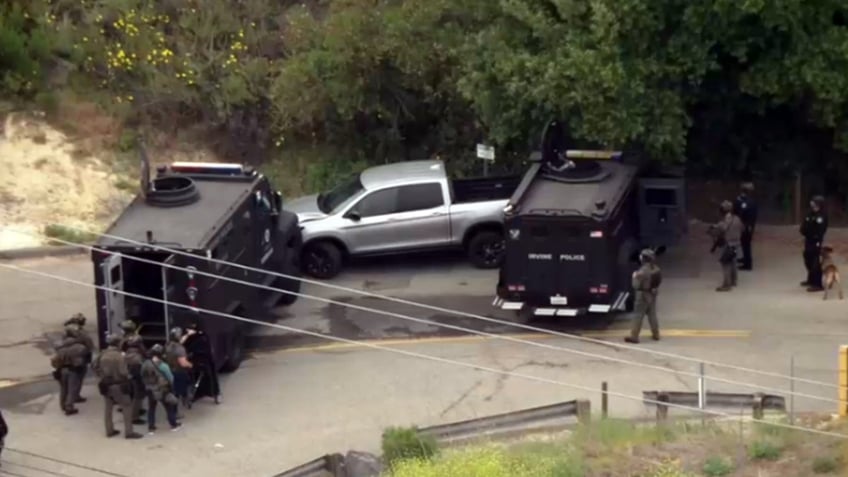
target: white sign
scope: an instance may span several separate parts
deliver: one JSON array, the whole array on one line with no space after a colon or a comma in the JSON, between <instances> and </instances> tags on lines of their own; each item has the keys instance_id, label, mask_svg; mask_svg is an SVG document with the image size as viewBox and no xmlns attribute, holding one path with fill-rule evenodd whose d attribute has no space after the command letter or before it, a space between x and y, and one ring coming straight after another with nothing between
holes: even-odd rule
<instances>
[{"instance_id":1,"label":"white sign","mask_svg":"<svg viewBox=\"0 0 848 477\"><path fill-rule=\"evenodd\" d=\"M495 150L493 146L489 146L482 144L477 144L477 148L476 150L478 158L490 161L495 161Z\"/></svg>"}]
</instances>

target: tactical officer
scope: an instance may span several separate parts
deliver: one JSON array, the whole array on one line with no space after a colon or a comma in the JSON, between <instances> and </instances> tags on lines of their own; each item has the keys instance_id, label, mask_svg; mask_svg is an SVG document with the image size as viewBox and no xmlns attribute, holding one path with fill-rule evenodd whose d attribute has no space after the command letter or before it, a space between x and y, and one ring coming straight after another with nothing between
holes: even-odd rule
<instances>
[{"instance_id":1,"label":"tactical officer","mask_svg":"<svg viewBox=\"0 0 848 477\"><path fill-rule=\"evenodd\" d=\"M137 324L132 320L128 319L123 321L119 325L121 329L123 334L122 341L120 347L120 351L126 351L127 342L134 336L139 336L137 332ZM142 350L144 354L147 354L142 342Z\"/></svg>"},{"instance_id":2,"label":"tactical officer","mask_svg":"<svg viewBox=\"0 0 848 477\"><path fill-rule=\"evenodd\" d=\"M187 359L187 353L185 348L181 343L183 333L181 328L175 327L170 331L169 340L165 348L165 360L171 368L174 378L174 394L186 407L190 407L190 403L188 399L188 389L190 385L190 372L193 366L191 362Z\"/></svg>"},{"instance_id":3,"label":"tactical officer","mask_svg":"<svg viewBox=\"0 0 848 477\"><path fill-rule=\"evenodd\" d=\"M80 377L80 368L84 367L87 348L79 338L77 325L65 325L65 337L57 347L51 362L55 370L54 375L60 382L60 405L66 415L78 414L75 404L82 383Z\"/></svg>"},{"instance_id":4,"label":"tactical officer","mask_svg":"<svg viewBox=\"0 0 848 477\"><path fill-rule=\"evenodd\" d=\"M126 439L137 439L143 437L134 431L133 427L132 404L131 400L132 386L129 372L126 361L119 348L121 341L121 336L111 334L106 337L107 347L96 359L94 365L95 372L100 379L99 386L100 393L104 398L104 423L107 437L112 437L120 433L114 428L113 419L113 410L115 405L121 406L124 423L124 435Z\"/></svg>"},{"instance_id":5,"label":"tactical officer","mask_svg":"<svg viewBox=\"0 0 848 477\"><path fill-rule=\"evenodd\" d=\"M740 219L733 212L733 204L726 200L722 202L720 209L724 218L719 222L711 226L710 231L714 234L715 244L720 252L719 259L722 269L722 274L723 278L722 283L716 290L720 292L725 292L730 290L737 285L737 255L740 247L743 225Z\"/></svg>"},{"instance_id":6,"label":"tactical officer","mask_svg":"<svg viewBox=\"0 0 848 477\"><path fill-rule=\"evenodd\" d=\"M188 354L188 358L193 365L192 371L192 382L194 383L189 391L191 400L194 401L205 396L213 397L216 404L220 403L221 394L217 371L214 361L211 345L208 336L200 327L199 319L195 318L191 320L187 328L187 332L182 341Z\"/></svg>"},{"instance_id":7,"label":"tactical officer","mask_svg":"<svg viewBox=\"0 0 848 477\"><path fill-rule=\"evenodd\" d=\"M125 341L126 350L124 354L130 376L132 388L132 414L134 424L145 424L140 418L143 412L142 406L146 393L141 374L141 368L145 358L143 350L143 342L140 336L134 335Z\"/></svg>"},{"instance_id":8,"label":"tactical officer","mask_svg":"<svg viewBox=\"0 0 848 477\"><path fill-rule=\"evenodd\" d=\"M741 235L741 257L739 260L739 270L752 270L752 253L751 248L754 231L757 218L757 204L751 196L754 190L754 183L747 182L742 184L740 193L737 197L733 204L734 214L738 216L744 226Z\"/></svg>"},{"instance_id":9,"label":"tactical officer","mask_svg":"<svg viewBox=\"0 0 848 477\"><path fill-rule=\"evenodd\" d=\"M645 249L640 254L639 258L641 265L639 269L632 274L632 285L635 295L634 318L630 336L625 338L626 342L638 344L644 317L647 315L652 334L652 339L658 341L660 337L656 308L658 290L662 280L660 268L655 263L656 256L653 250Z\"/></svg>"},{"instance_id":10,"label":"tactical officer","mask_svg":"<svg viewBox=\"0 0 848 477\"><path fill-rule=\"evenodd\" d=\"M78 337L85 346L87 350L85 358L85 365L79 369L80 378L80 382L83 382L87 373L89 366L92 362L95 347L92 338L84 328L86 321L86 317L81 313L76 313L64 323L67 325L76 325L78 328ZM85 398L84 398L78 393L75 399L77 403L87 402Z\"/></svg>"},{"instance_id":11,"label":"tactical officer","mask_svg":"<svg viewBox=\"0 0 848 477\"><path fill-rule=\"evenodd\" d=\"M828 219L824 211L824 197L817 195L812 198L810 205L810 210L801 225L800 232L804 239L803 259L807 272L807 279L801 283L801 286L806 286L808 292L817 292L823 290L822 283L822 271L820 261L822 244L828 227Z\"/></svg>"},{"instance_id":12,"label":"tactical officer","mask_svg":"<svg viewBox=\"0 0 848 477\"><path fill-rule=\"evenodd\" d=\"M151 434L156 431L156 404L161 403L165 410L172 432L180 429L181 425L177 420L177 408L178 402L176 397L173 393L173 375L167 363L163 361L164 349L161 345L157 344L151 348L148 359L142 364L142 377L148 394L148 410L147 415L148 429Z\"/></svg>"}]
</instances>

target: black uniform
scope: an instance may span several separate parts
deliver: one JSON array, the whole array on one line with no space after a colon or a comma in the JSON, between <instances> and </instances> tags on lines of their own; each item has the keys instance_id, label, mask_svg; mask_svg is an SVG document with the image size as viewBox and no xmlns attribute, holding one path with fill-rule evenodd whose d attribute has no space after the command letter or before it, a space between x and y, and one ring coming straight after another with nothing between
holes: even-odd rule
<instances>
[{"instance_id":1,"label":"black uniform","mask_svg":"<svg viewBox=\"0 0 848 477\"><path fill-rule=\"evenodd\" d=\"M820 210L818 211L810 211L802 223L800 228L800 232L804 237L804 242L803 257L805 266L807 270L807 277L801 286L809 286L811 291L822 289L822 272L820 264L821 248L828 225L828 220L825 214Z\"/></svg>"},{"instance_id":2,"label":"black uniform","mask_svg":"<svg viewBox=\"0 0 848 477\"><path fill-rule=\"evenodd\" d=\"M4 419L1 410L0 412L0 453L1 455L4 446L4 442L5 438L8 433L8 427Z\"/></svg>"},{"instance_id":3,"label":"black uniform","mask_svg":"<svg viewBox=\"0 0 848 477\"><path fill-rule=\"evenodd\" d=\"M746 194L740 194L734 202L734 214L739 217L743 225L743 229L740 242L742 255L739 261L741 270L748 270L752 269L752 253L751 248L754 231L757 219L757 206L755 200Z\"/></svg>"},{"instance_id":4,"label":"black uniform","mask_svg":"<svg viewBox=\"0 0 848 477\"><path fill-rule=\"evenodd\" d=\"M189 391L189 399L195 401L203 397L213 397L217 403L220 396L220 389L216 367L213 358L211 346L208 337L203 331L197 330L197 332L187 337L184 343L189 361L193 364L192 373L193 386Z\"/></svg>"}]
</instances>

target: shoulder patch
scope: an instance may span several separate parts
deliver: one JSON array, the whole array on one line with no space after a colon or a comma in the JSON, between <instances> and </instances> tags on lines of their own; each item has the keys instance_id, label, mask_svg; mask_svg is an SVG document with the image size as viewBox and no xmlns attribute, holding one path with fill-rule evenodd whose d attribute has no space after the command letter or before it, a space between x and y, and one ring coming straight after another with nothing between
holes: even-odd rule
<instances>
[{"instance_id":1,"label":"shoulder patch","mask_svg":"<svg viewBox=\"0 0 848 477\"><path fill-rule=\"evenodd\" d=\"M747 203L743 202L741 204L741 208L747 208Z\"/></svg>"},{"instance_id":2,"label":"shoulder patch","mask_svg":"<svg viewBox=\"0 0 848 477\"><path fill-rule=\"evenodd\" d=\"M816 219L817 223L821 224L823 221L822 217L819 217Z\"/></svg>"}]
</instances>

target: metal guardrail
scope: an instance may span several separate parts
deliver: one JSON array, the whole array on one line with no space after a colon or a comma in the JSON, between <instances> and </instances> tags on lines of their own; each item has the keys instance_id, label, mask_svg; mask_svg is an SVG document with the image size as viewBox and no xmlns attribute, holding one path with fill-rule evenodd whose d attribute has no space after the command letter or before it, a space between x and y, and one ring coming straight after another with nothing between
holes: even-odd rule
<instances>
[{"instance_id":1,"label":"metal guardrail","mask_svg":"<svg viewBox=\"0 0 848 477\"><path fill-rule=\"evenodd\" d=\"M294 468L275 475L272 477L345 477L343 466L344 457L340 454L329 454Z\"/></svg>"},{"instance_id":2,"label":"metal guardrail","mask_svg":"<svg viewBox=\"0 0 848 477\"><path fill-rule=\"evenodd\" d=\"M464 421L418 429L421 435L431 436L443 443L448 443L463 440L484 437L493 437L514 432L531 430L535 428L547 429L564 425L564 420L575 416L581 421L587 421L590 416L590 402L586 400L575 400L566 402Z\"/></svg>"},{"instance_id":3,"label":"metal guardrail","mask_svg":"<svg viewBox=\"0 0 848 477\"><path fill-rule=\"evenodd\" d=\"M651 391L644 391L643 396L646 405L655 405L657 409L657 420L663 420L667 418L669 406L657 403L667 403L672 405L699 407L739 408L737 409L751 408L754 419L762 419L764 410L771 410L786 411L785 399L780 396L757 393L749 394L706 392L703 396L697 392Z\"/></svg>"}]
</instances>

